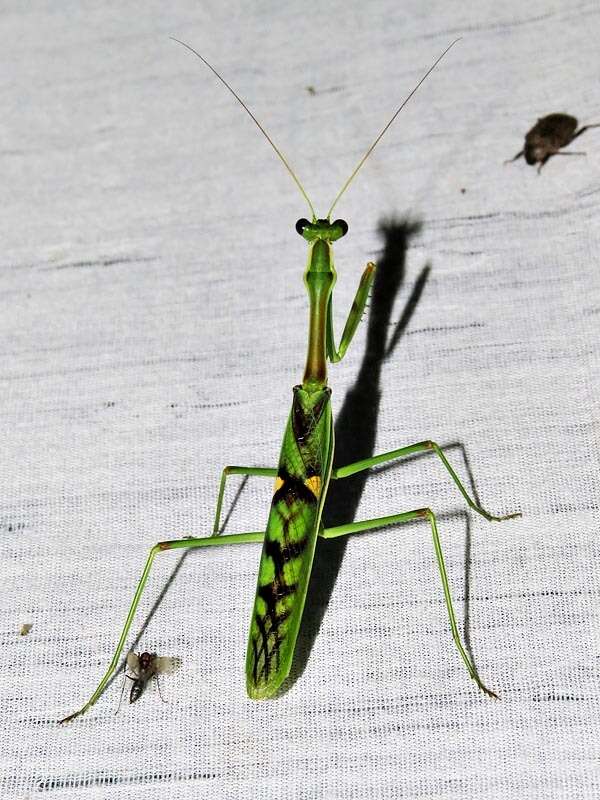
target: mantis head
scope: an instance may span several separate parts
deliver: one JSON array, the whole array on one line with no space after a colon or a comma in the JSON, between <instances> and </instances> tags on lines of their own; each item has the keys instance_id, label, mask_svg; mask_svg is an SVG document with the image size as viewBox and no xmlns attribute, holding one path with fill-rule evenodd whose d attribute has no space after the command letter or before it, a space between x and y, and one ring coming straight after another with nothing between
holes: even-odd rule
<instances>
[{"instance_id":1,"label":"mantis head","mask_svg":"<svg viewBox=\"0 0 600 800\"><path fill-rule=\"evenodd\" d=\"M332 222L327 219L317 219L312 222L304 218L300 218L297 222L295 226L297 233L310 242L321 240L329 242L335 241L343 237L348 232L348 225L343 219L337 219Z\"/></svg>"}]
</instances>

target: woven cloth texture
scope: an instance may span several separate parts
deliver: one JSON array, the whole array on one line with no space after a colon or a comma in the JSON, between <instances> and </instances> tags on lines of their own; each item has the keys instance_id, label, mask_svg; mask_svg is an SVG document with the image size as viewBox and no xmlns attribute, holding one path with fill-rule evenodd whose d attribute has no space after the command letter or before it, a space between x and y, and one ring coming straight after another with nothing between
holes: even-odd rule
<instances>
[{"instance_id":1,"label":"woven cloth texture","mask_svg":"<svg viewBox=\"0 0 600 800\"><path fill-rule=\"evenodd\" d=\"M0 798L33 798L337 800L392 798L587 800L600 795L599 521L600 129L590 129L568 148L588 155L553 157L539 174L521 159L506 166L539 116L566 111L586 123L600 122L598 2L312 2L42 2L3 4L2 22L2 246L0 280L2 455L0 462ZM148 552L158 540L211 534L220 473L225 464L275 466L295 384L301 380L307 342L306 245L293 228L309 208L256 127L202 63L168 36L189 41L221 70L290 159L320 215L403 98L453 38L462 37L398 118L334 212L348 222L349 234L337 244L334 322L339 336L365 262L380 262L379 288L345 360L330 369L339 464L424 440L439 441L458 474L493 514L522 510L523 518L494 524L471 512L434 453L405 459L333 486L325 520L332 525L430 506L438 521L461 634L496 702L476 689L453 643L429 528L423 521L319 545L289 690L275 701L253 702L245 694L244 660L260 547L252 544L158 556L127 645L180 659L179 669L148 688L137 704L119 703L124 678L118 676L87 715L64 727L56 723L88 699L110 660ZM273 480L231 477L224 498L225 533L264 529Z\"/></svg>"}]
</instances>

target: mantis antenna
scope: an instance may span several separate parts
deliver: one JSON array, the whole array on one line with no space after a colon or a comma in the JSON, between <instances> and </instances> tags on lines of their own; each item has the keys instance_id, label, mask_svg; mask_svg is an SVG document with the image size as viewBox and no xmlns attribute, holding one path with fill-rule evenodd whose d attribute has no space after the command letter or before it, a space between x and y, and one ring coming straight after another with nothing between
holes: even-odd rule
<instances>
[{"instance_id":1,"label":"mantis antenna","mask_svg":"<svg viewBox=\"0 0 600 800\"><path fill-rule=\"evenodd\" d=\"M460 40L460 36L452 42L441 54L423 76L401 104L370 146L335 198L327 214L327 219L329 219L334 208L341 197L345 192L365 162L401 111L448 52Z\"/></svg>"},{"instance_id":2,"label":"mantis antenna","mask_svg":"<svg viewBox=\"0 0 600 800\"><path fill-rule=\"evenodd\" d=\"M186 43L174 37L169 37L174 41L186 48L200 59L213 73L229 91L240 104L260 130L282 162L293 179L310 208L313 219L316 219L316 214L313 206L301 183L281 151L276 145L263 126L246 104L212 65L198 52L192 47Z\"/></svg>"}]
</instances>

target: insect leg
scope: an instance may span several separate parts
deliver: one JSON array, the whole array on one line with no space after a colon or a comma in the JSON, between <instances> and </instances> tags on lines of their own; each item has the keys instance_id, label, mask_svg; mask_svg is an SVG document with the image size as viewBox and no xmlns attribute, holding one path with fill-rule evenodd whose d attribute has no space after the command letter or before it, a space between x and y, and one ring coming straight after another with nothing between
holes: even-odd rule
<instances>
[{"instance_id":1,"label":"insect leg","mask_svg":"<svg viewBox=\"0 0 600 800\"><path fill-rule=\"evenodd\" d=\"M156 682L157 688L159 695L160 698L163 703L167 702L163 697L161 692L159 679L158 674L156 674L153 676Z\"/></svg>"},{"instance_id":2,"label":"insect leg","mask_svg":"<svg viewBox=\"0 0 600 800\"><path fill-rule=\"evenodd\" d=\"M501 521L521 516L521 511L502 516L492 515L476 503L470 496L438 444L432 441L427 440L365 459L333 470L331 475L332 479L339 479L347 477L358 472L395 459L416 453L431 450L438 456L470 508L477 512L489 521Z\"/></svg>"},{"instance_id":3,"label":"insect leg","mask_svg":"<svg viewBox=\"0 0 600 800\"><path fill-rule=\"evenodd\" d=\"M506 164L511 163L516 160L523 156L524 156L524 149L521 150L511 159L506 160L502 163Z\"/></svg>"},{"instance_id":4,"label":"insect leg","mask_svg":"<svg viewBox=\"0 0 600 800\"><path fill-rule=\"evenodd\" d=\"M217 546L222 546L228 544L240 544L252 542L262 542L265 532L246 532L221 536L215 536L200 538L179 539L160 542L153 546L148 557L128 612L124 626L111 662L95 691L85 705L78 711L60 721L64 723L70 721L83 713L97 701L106 687L117 665L144 589L147 582L154 559L157 554L170 550Z\"/></svg>"},{"instance_id":5,"label":"insect leg","mask_svg":"<svg viewBox=\"0 0 600 800\"><path fill-rule=\"evenodd\" d=\"M341 338L339 350L336 349L333 325L332 299L328 304L327 315L326 338L327 356L332 363L340 361L343 357L352 339L361 320L363 313L375 275L376 265L369 261L362 275Z\"/></svg>"},{"instance_id":6,"label":"insect leg","mask_svg":"<svg viewBox=\"0 0 600 800\"><path fill-rule=\"evenodd\" d=\"M546 155L541 159L537 168L537 174L540 175L543 167L553 155L555 155L560 151L556 151L552 153L549 153Z\"/></svg>"},{"instance_id":7,"label":"insect leg","mask_svg":"<svg viewBox=\"0 0 600 800\"><path fill-rule=\"evenodd\" d=\"M600 123L598 124L591 124L583 126L577 131L575 133L569 142L573 142L572 141L583 133L590 128L600 127Z\"/></svg>"},{"instance_id":8,"label":"insect leg","mask_svg":"<svg viewBox=\"0 0 600 800\"><path fill-rule=\"evenodd\" d=\"M588 154L583 151L566 151L558 150L547 155L541 160L537 169L538 176L541 172L542 168L550 158L556 155L574 156L584 156Z\"/></svg>"},{"instance_id":9,"label":"insect leg","mask_svg":"<svg viewBox=\"0 0 600 800\"><path fill-rule=\"evenodd\" d=\"M124 672L123 677L122 687L120 697L119 703L116 711L115 714L116 715L119 713L120 707L122 703L122 700L124 692L126 680L126 678L131 678L129 679L133 680L126 672L126 665L124 665L123 672Z\"/></svg>"},{"instance_id":10,"label":"insect leg","mask_svg":"<svg viewBox=\"0 0 600 800\"><path fill-rule=\"evenodd\" d=\"M260 476L276 478L278 469L270 468L236 466L225 466L222 473L213 528L213 535L219 534L221 512L226 481L229 475Z\"/></svg>"},{"instance_id":11,"label":"insect leg","mask_svg":"<svg viewBox=\"0 0 600 800\"><path fill-rule=\"evenodd\" d=\"M453 639L470 676L477 684L480 689L493 698L497 698L496 694L485 686L478 674L462 643L457 624L441 545L438 532L435 514L428 507L416 510L368 520L323 529L320 534L323 538L328 539L396 524L413 521L420 518L429 520L431 529L436 557L442 583L445 602L448 614Z\"/></svg>"}]
</instances>

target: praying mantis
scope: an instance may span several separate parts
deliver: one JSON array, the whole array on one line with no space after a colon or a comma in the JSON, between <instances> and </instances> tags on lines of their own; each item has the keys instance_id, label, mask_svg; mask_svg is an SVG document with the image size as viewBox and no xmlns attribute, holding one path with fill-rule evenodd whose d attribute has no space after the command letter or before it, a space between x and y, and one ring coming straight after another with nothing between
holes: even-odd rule
<instances>
[{"instance_id":1,"label":"praying mantis","mask_svg":"<svg viewBox=\"0 0 600 800\"><path fill-rule=\"evenodd\" d=\"M201 59L243 107L267 139L293 179L310 208L311 219L300 218L294 227L309 245L304 280L309 302L308 352L302 383L294 387L291 411L286 425L278 467L226 466L222 471L212 536L161 541L151 548L125 621L113 658L95 691L80 710L60 721L67 722L81 715L97 702L115 671L156 556L172 550L262 543L256 594L252 613L246 658L246 686L248 697L258 700L276 697L289 674L303 613L317 539L330 539L420 520L429 523L453 640L471 678L485 694L497 696L484 685L462 642L455 615L435 513L428 507L326 528L321 520L330 482L340 480L389 461L428 451L434 452L469 507L489 521L501 521L520 516L520 512L495 517L473 500L437 442L426 440L339 467L333 468L334 445L331 394L327 379L327 362L336 363L344 357L361 320L375 275L375 264L369 262L364 269L338 346L336 346L333 323L333 291L336 280L332 244L347 234L348 224L342 219L331 220L333 209L383 135L413 95L456 42L452 42L418 82L376 138L336 196L325 217L319 219L309 198L287 161L256 117L221 75L197 51L183 42L177 41ZM265 531L220 534L220 522L226 481L230 475L256 476L274 479L274 490Z\"/></svg>"}]
</instances>

